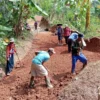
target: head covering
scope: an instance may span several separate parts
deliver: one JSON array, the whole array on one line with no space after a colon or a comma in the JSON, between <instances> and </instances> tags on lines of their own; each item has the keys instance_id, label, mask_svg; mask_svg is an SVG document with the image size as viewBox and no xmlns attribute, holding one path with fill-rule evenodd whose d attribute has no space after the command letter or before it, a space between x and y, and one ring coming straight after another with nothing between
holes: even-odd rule
<instances>
[{"instance_id":1,"label":"head covering","mask_svg":"<svg viewBox=\"0 0 100 100\"><path fill-rule=\"evenodd\" d=\"M68 24L65 24L65 27L68 27Z\"/></svg>"},{"instance_id":2,"label":"head covering","mask_svg":"<svg viewBox=\"0 0 100 100\"><path fill-rule=\"evenodd\" d=\"M47 50L55 54L56 53L54 49L55 48L50 48Z\"/></svg>"},{"instance_id":3,"label":"head covering","mask_svg":"<svg viewBox=\"0 0 100 100\"><path fill-rule=\"evenodd\" d=\"M84 37L83 34L78 34L78 37L83 38Z\"/></svg>"},{"instance_id":4,"label":"head covering","mask_svg":"<svg viewBox=\"0 0 100 100\"><path fill-rule=\"evenodd\" d=\"M14 38L10 38L10 42L14 42Z\"/></svg>"},{"instance_id":5,"label":"head covering","mask_svg":"<svg viewBox=\"0 0 100 100\"><path fill-rule=\"evenodd\" d=\"M57 24L57 26L62 26L62 24Z\"/></svg>"}]
</instances>

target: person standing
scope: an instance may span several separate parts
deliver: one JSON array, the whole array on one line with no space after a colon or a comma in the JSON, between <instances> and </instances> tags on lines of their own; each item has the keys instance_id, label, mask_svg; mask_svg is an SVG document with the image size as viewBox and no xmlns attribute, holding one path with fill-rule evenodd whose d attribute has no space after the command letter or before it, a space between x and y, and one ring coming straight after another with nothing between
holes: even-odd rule
<instances>
[{"instance_id":1,"label":"person standing","mask_svg":"<svg viewBox=\"0 0 100 100\"><path fill-rule=\"evenodd\" d=\"M34 24L35 30L37 30L37 29L38 24L36 20Z\"/></svg>"},{"instance_id":2,"label":"person standing","mask_svg":"<svg viewBox=\"0 0 100 100\"><path fill-rule=\"evenodd\" d=\"M67 25L64 29L64 33L65 43L68 44L68 39L71 33L71 31L69 27Z\"/></svg>"},{"instance_id":3,"label":"person standing","mask_svg":"<svg viewBox=\"0 0 100 100\"><path fill-rule=\"evenodd\" d=\"M48 88L53 88L53 86L50 81L50 78L49 78L47 69L45 68L43 64L48 60L50 59L50 55L51 57L55 52L53 48L49 48L48 51L37 51L35 52L36 56L33 58L31 68L31 76L30 83L29 87L32 88L34 87L34 78L37 76L44 76L45 77L45 81Z\"/></svg>"},{"instance_id":4,"label":"person standing","mask_svg":"<svg viewBox=\"0 0 100 100\"><path fill-rule=\"evenodd\" d=\"M71 73L74 74L75 74L75 69L77 60L81 60L79 61L83 63L83 65L82 70L87 64L87 59L82 52L82 49L85 48L83 47L87 45L83 43L85 43L85 42L83 38L83 34L78 34L78 38L74 41L72 43L72 66Z\"/></svg>"},{"instance_id":5,"label":"person standing","mask_svg":"<svg viewBox=\"0 0 100 100\"><path fill-rule=\"evenodd\" d=\"M16 51L14 42L14 38L10 38L10 43L7 45L6 50L6 57L7 61L6 68L6 74L7 76L11 74L10 73L12 70L14 66L14 54Z\"/></svg>"},{"instance_id":6,"label":"person standing","mask_svg":"<svg viewBox=\"0 0 100 100\"><path fill-rule=\"evenodd\" d=\"M62 25L62 24L58 24L57 26L57 30L58 40L58 45L62 45L63 32Z\"/></svg>"}]
</instances>

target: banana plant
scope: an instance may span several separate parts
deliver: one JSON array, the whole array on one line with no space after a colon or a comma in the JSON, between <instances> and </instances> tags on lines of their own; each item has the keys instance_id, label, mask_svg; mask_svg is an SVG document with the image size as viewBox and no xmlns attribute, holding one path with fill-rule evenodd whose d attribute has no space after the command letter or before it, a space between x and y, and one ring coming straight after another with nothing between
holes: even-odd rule
<instances>
[{"instance_id":1,"label":"banana plant","mask_svg":"<svg viewBox=\"0 0 100 100\"><path fill-rule=\"evenodd\" d=\"M86 15L87 9L89 6L89 4L88 3L83 1L84 0L66 0L66 4L69 5L70 9L73 14L73 16L71 16L71 23L80 30L82 31L86 30L85 29ZM84 25L84 26L83 27L83 25Z\"/></svg>"},{"instance_id":2,"label":"banana plant","mask_svg":"<svg viewBox=\"0 0 100 100\"><path fill-rule=\"evenodd\" d=\"M22 23L25 23L27 20L28 19L32 17L33 16L34 18L34 15L38 13L38 12L43 14L43 15L47 16L48 14L34 2L32 1L34 0L0 0L0 60L1 64L4 60L2 60L5 56L5 49L6 43L4 41L5 38L9 38L13 36L17 36L18 37L22 32ZM34 11L35 9L35 13Z\"/></svg>"},{"instance_id":3,"label":"banana plant","mask_svg":"<svg viewBox=\"0 0 100 100\"><path fill-rule=\"evenodd\" d=\"M45 1L41 0L35 0L36 3L48 13L48 16L46 17L49 22L50 20L50 23L61 23L59 22L63 23L64 22L65 12L66 14L66 10L65 1L67 0L43 0ZM55 21L55 19L56 19L56 20Z\"/></svg>"},{"instance_id":4,"label":"banana plant","mask_svg":"<svg viewBox=\"0 0 100 100\"><path fill-rule=\"evenodd\" d=\"M0 25L1 25L12 28L11 36L12 35L13 35L19 36L21 34L22 30L22 23L25 23L27 19L33 16L38 12L39 12L47 16L49 15L44 11L34 2L32 1L34 0L1 0L0 3ZM32 11L35 10L35 13Z\"/></svg>"},{"instance_id":5,"label":"banana plant","mask_svg":"<svg viewBox=\"0 0 100 100\"><path fill-rule=\"evenodd\" d=\"M5 50L7 43L2 40L4 39L0 38L0 64L5 64L6 63L5 54Z\"/></svg>"}]
</instances>

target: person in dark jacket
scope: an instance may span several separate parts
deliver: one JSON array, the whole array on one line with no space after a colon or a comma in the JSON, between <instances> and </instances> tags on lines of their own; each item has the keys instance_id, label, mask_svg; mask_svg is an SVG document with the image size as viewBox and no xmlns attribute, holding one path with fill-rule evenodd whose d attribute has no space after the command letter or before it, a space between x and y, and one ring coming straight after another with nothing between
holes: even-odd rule
<instances>
[{"instance_id":1,"label":"person in dark jacket","mask_svg":"<svg viewBox=\"0 0 100 100\"><path fill-rule=\"evenodd\" d=\"M75 31L71 31L71 34L68 38L68 53L70 53L72 48L71 49L72 43L73 42L77 39L78 39L78 36L79 32Z\"/></svg>"},{"instance_id":2,"label":"person in dark jacket","mask_svg":"<svg viewBox=\"0 0 100 100\"><path fill-rule=\"evenodd\" d=\"M71 73L74 74L75 74L75 69L77 60L81 60L79 61L83 63L83 67L82 70L87 64L87 59L82 52L83 47L87 45L84 45L85 41L83 39L83 35L82 34L78 34L78 38L74 41L72 43L72 66Z\"/></svg>"}]
</instances>

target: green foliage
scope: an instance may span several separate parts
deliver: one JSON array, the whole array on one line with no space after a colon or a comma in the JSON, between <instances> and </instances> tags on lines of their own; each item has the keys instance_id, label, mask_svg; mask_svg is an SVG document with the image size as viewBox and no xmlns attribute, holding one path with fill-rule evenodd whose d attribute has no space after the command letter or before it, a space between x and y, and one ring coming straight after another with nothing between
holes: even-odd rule
<instances>
[{"instance_id":1,"label":"green foliage","mask_svg":"<svg viewBox=\"0 0 100 100\"><path fill-rule=\"evenodd\" d=\"M4 42L2 38L0 38L0 64L3 63L3 65L6 61L5 56L5 48L7 44Z\"/></svg>"},{"instance_id":2,"label":"green foliage","mask_svg":"<svg viewBox=\"0 0 100 100\"><path fill-rule=\"evenodd\" d=\"M0 31L12 31L12 28L11 28L4 26L0 25Z\"/></svg>"},{"instance_id":3,"label":"green foliage","mask_svg":"<svg viewBox=\"0 0 100 100\"><path fill-rule=\"evenodd\" d=\"M64 24L68 24L70 27L78 30L82 32L86 31L85 30L86 16L86 10L89 5L88 6L87 2L83 4L83 0L0 0L0 36L1 40L0 41L0 55L3 56L4 58L5 46L3 43L3 39L5 38L9 38L13 36L18 36L23 34L23 32L27 33L25 29L25 27L23 31L22 32L22 27L23 27L27 20L27 19L31 18L34 19L35 14L45 16L50 22L51 23L56 24L60 23ZM88 29L87 34L88 36L92 36L92 33L95 33L96 30L99 30L100 24L100 8L97 7L98 3L100 6L100 0L99 0L97 4L97 2L93 2L92 6L94 7L95 13L91 14L91 22L90 29ZM0 62L1 60L1 58L3 57L0 57ZM98 21L94 20L97 19Z\"/></svg>"},{"instance_id":4,"label":"green foliage","mask_svg":"<svg viewBox=\"0 0 100 100\"><path fill-rule=\"evenodd\" d=\"M91 16L91 22L89 30L88 28L86 35L85 33L85 38L98 37L100 37L100 18L99 20L97 16Z\"/></svg>"},{"instance_id":5,"label":"green foliage","mask_svg":"<svg viewBox=\"0 0 100 100\"><path fill-rule=\"evenodd\" d=\"M22 32L22 28L26 22L28 20L26 19L33 18L34 18L34 15L39 12L42 13L44 14L42 15L49 15L44 11L34 2L32 1L34 0L0 0L0 62L3 62L3 58L5 57L4 53L5 55L5 45L3 41L6 38L15 37L15 36L19 37L17 36L22 35L23 32ZM35 11L35 12L33 11L34 9ZM24 32L25 30L25 29L23 30Z\"/></svg>"}]
</instances>

